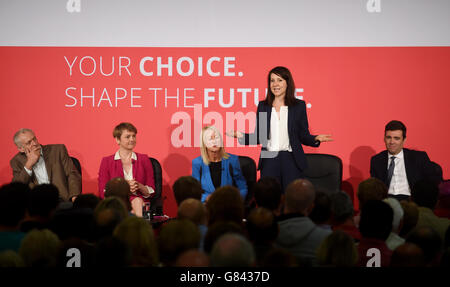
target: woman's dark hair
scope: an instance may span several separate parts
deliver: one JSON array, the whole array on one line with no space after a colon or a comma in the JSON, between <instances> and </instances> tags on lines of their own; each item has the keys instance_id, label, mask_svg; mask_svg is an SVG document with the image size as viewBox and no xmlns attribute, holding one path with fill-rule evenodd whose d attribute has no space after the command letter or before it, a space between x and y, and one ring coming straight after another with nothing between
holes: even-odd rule
<instances>
[{"instance_id":1,"label":"woman's dark hair","mask_svg":"<svg viewBox=\"0 0 450 287\"><path fill-rule=\"evenodd\" d=\"M272 106L273 101L275 97L270 88L271 78L271 74L274 74L281 77L282 78L287 82L287 88L285 98L285 105L290 106L295 104L295 84L292 76L290 71L285 67L279 66L276 67L269 71L268 76L268 88L267 95L265 101L267 105Z\"/></svg>"}]
</instances>

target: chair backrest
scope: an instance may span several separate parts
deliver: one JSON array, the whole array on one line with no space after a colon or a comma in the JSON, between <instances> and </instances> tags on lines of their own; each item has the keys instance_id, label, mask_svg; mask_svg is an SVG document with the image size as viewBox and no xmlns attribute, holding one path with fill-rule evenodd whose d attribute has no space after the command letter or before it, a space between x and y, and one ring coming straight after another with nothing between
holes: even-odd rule
<instances>
[{"instance_id":1,"label":"chair backrest","mask_svg":"<svg viewBox=\"0 0 450 287\"><path fill-rule=\"evenodd\" d=\"M324 154L306 153L306 158L308 163L308 167L305 171L305 178L311 181L315 187L322 191L329 193L338 192L341 190L342 176L342 161L339 157L332 155L328 154Z\"/></svg>"},{"instance_id":2,"label":"chair backrest","mask_svg":"<svg viewBox=\"0 0 450 287\"><path fill-rule=\"evenodd\" d=\"M161 165L157 159L150 157L149 158L152 164L154 176L155 186L155 194L150 200L150 210L152 214L157 215L163 215L163 208L162 187L162 170Z\"/></svg>"},{"instance_id":3,"label":"chair backrest","mask_svg":"<svg viewBox=\"0 0 450 287\"><path fill-rule=\"evenodd\" d=\"M82 172L81 165L78 159L74 157L70 156L71 159L75 167L79 173L81 178L82 178ZM81 190L80 195L82 192L82 187Z\"/></svg>"},{"instance_id":4,"label":"chair backrest","mask_svg":"<svg viewBox=\"0 0 450 287\"><path fill-rule=\"evenodd\" d=\"M431 179L434 181L436 181L436 184L440 184L444 179L443 178L443 172L442 168L438 163L431 161L430 160L430 165L432 169L432 172L434 176L435 177Z\"/></svg>"},{"instance_id":5,"label":"chair backrest","mask_svg":"<svg viewBox=\"0 0 450 287\"><path fill-rule=\"evenodd\" d=\"M256 182L257 174L256 164L254 160L252 158L245 156L238 156L241 169L243 175L246 180L248 191L247 196L245 200L246 205L252 201L253 197L252 190L253 186Z\"/></svg>"},{"instance_id":6,"label":"chair backrest","mask_svg":"<svg viewBox=\"0 0 450 287\"><path fill-rule=\"evenodd\" d=\"M70 157L75 167L78 171L80 174L81 176L82 174L82 172L81 165L78 159L77 158L70 156L72 157Z\"/></svg>"}]
</instances>

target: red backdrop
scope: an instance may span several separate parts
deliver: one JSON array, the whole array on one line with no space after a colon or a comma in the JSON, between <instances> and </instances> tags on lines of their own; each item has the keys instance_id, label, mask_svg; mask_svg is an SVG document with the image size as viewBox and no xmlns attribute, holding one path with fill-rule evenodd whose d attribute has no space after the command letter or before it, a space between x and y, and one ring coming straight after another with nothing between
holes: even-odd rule
<instances>
[{"instance_id":1,"label":"red backdrop","mask_svg":"<svg viewBox=\"0 0 450 287\"><path fill-rule=\"evenodd\" d=\"M441 165L446 178L449 171L448 127L450 117L447 111L450 104L450 47L314 48L172 48L0 47L0 82L2 134L0 164L0 183L7 183L13 176L8 162L17 151L12 139L13 133L24 126L33 129L42 144L65 143L70 154L80 160L83 171L83 193L97 193L97 173L102 157L114 153L117 147L112 135L113 126L123 121L132 122L138 129L137 152L145 153L159 160L163 168L163 193L167 198L164 204L165 213L171 216L177 214L171 186L179 176L191 174L191 159L199 155L199 149L193 145L198 136L194 131L208 122L210 117L222 117L225 126L227 112L255 112L254 98L256 89L260 100L265 97L267 72L274 66L281 65L288 67L294 76L299 95L311 105L308 114L311 133L331 133L335 140L316 149L306 148L307 152L329 153L341 157L344 165L344 190L355 192L359 182L369 176L369 161L371 156L384 149L383 138L384 125L393 118L403 121L408 128L407 147L427 151L431 159ZM192 128L181 135L190 146L176 147L171 139L173 133L179 131L181 123L172 120L176 115L192 120L183 124ZM227 147L227 152L259 158L259 147L239 147ZM158 75L158 57L166 65L172 57L172 75L163 67ZM205 108L205 89L214 89L208 94L213 97ZM203 117L191 107L200 103ZM234 104L226 105L230 100L230 88L234 93ZM140 69L140 61L146 57L152 57L153 61L147 60ZM219 89L223 89L223 106L219 101ZM254 120L245 129L253 129ZM81 105L81 88L85 97ZM243 105L243 94L247 105ZM154 72L146 77L144 73ZM191 141L185 139L190 134ZM176 97L179 90L178 105Z\"/></svg>"}]
</instances>

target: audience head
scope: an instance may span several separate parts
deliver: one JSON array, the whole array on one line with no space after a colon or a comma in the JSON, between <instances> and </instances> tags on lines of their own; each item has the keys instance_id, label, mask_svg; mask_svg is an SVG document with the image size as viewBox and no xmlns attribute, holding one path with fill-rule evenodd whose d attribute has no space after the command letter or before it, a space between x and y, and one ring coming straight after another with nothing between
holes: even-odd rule
<instances>
[{"instance_id":1,"label":"audience head","mask_svg":"<svg viewBox=\"0 0 450 287\"><path fill-rule=\"evenodd\" d=\"M316 191L314 203L314 207L309 215L309 217L314 223L318 225L329 224L330 222L331 217L332 213L332 206L330 197L327 193L320 191Z\"/></svg>"},{"instance_id":2,"label":"audience head","mask_svg":"<svg viewBox=\"0 0 450 287\"><path fill-rule=\"evenodd\" d=\"M278 235L278 224L275 219L273 213L269 210L263 207L259 207L251 210L246 222L246 225L249 237L250 240L255 243L270 243L274 242Z\"/></svg>"},{"instance_id":3,"label":"audience head","mask_svg":"<svg viewBox=\"0 0 450 287\"><path fill-rule=\"evenodd\" d=\"M439 193L437 207L440 208L450 210L450 180L448 180L440 183L439 188Z\"/></svg>"},{"instance_id":4,"label":"audience head","mask_svg":"<svg viewBox=\"0 0 450 287\"><path fill-rule=\"evenodd\" d=\"M226 159L230 157L225 151L223 143L222 135L216 127L212 126L207 126L202 129L200 143L201 156L203 161L205 165L209 165L210 161L208 152L218 152L220 157Z\"/></svg>"},{"instance_id":5,"label":"audience head","mask_svg":"<svg viewBox=\"0 0 450 287\"><path fill-rule=\"evenodd\" d=\"M312 183L306 179L297 179L288 185L285 192L285 208L284 212L287 214L292 213L301 213L306 216L308 216L312 209L314 205L315 195L315 191L314 187Z\"/></svg>"},{"instance_id":6,"label":"audience head","mask_svg":"<svg viewBox=\"0 0 450 287\"><path fill-rule=\"evenodd\" d=\"M411 201L402 200L400 203L404 212L403 219L403 223L401 227L399 235L402 237L406 238L409 233L416 227L418 221L419 215L418 205L415 203Z\"/></svg>"},{"instance_id":7,"label":"audience head","mask_svg":"<svg viewBox=\"0 0 450 287\"><path fill-rule=\"evenodd\" d=\"M178 178L173 185L173 191L177 205L179 206L185 199L191 198L201 200L203 192L202 186L198 180L191 176L183 176Z\"/></svg>"},{"instance_id":8,"label":"audience head","mask_svg":"<svg viewBox=\"0 0 450 287\"><path fill-rule=\"evenodd\" d=\"M121 222L115 229L113 235L124 243L130 248L131 254L131 266L155 266L159 263L157 244L152 227L146 220L136 217L128 217Z\"/></svg>"},{"instance_id":9,"label":"audience head","mask_svg":"<svg viewBox=\"0 0 450 287\"><path fill-rule=\"evenodd\" d=\"M34 187L29 194L28 210L29 216L36 216L49 218L58 206L59 202L59 193L58 189L55 185L51 184L41 184Z\"/></svg>"},{"instance_id":10,"label":"audience head","mask_svg":"<svg viewBox=\"0 0 450 287\"><path fill-rule=\"evenodd\" d=\"M354 209L353 204L348 194L342 191L339 191L330 195L333 224L338 225L344 223L348 218L353 218L354 214Z\"/></svg>"},{"instance_id":11,"label":"audience head","mask_svg":"<svg viewBox=\"0 0 450 287\"><path fill-rule=\"evenodd\" d=\"M360 211L365 203L370 200L382 200L386 198L388 194L388 190L385 184L380 180L376 178L370 178L361 182L358 187L357 198L358 196Z\"/></svg>"},{"instance_id":12,"label":"audience head","mask_svg":"<svg viewBox=\"0 0 450 287\"><path fill-rule=\"evenodd\" d=\"M22 241L19 251L20 256L22 257L24 261L26 266L31 267L56 267L58 255L60 251L61 246L61 242L57 235L47 229L40 230L34 229L27 234Z\"/></svg>"},{"instance_id":13,"label":"audience head","mask_svg":"<svg viewBox=\"0 0 450 287\"><path fill-rule=\"evenodd\" d=\"M437 185L431 181L427 180L418 180L413 186L411 190L411 198L418 206L422 207L426 207L434 210L438 199L439 193L439 189Z\"/></svg>"},{"instance_id":14,"label":"audience head","mask_svg":"<svg viewBox=\"0 0 450 287\"><path fill-rule=\"evenodd\" d=\"M281 185L275 177L262 177L254 184L253 189L254 198L256 203L258 207L263 207L268 209L274 211L278 210L280 206L282 198L282 194Z\"/></svg>"},{"instance_id":15,"label":"audience head","mask_svg":"<svg viewBox=\"0 0 450 287\"><path fill-rule=\"evenodd\" d=\"M28 185L22 183L16 182L6 184L0 187L0 226L6 227L8 228L17 229L20 222L25 216L27 199L29 195L29 189Z\"/></svg>"},{"instance_id":16,"label":"audience head","mask_svg":"<svg viewBox=\"0 0 450 287\"><path fill-rule=\"evenodd\" d=\"M393 212L392 232L399 233L403 219L404 213L403 209L400 203L397 199L393 198L387 198L383 200L383 201L387 203L392 208Z\"/></svg>"},{"instance_id":17,"label":"audience head","mask_svg":"<svg viewBox=\"0 0 450 287\"><path fill-rule=\"evenodd\" d=\"M320 266L337 267L350 267L355 266L358 260L358 253L352 237L343 231L339 230L335 230L335 231L326 237L322 242L319 247L317 253L317 258Z\"/></svg>"},{"instance_id":18,"label":"audience head","mask_svg":"<svg viewBox=\"0 0 450 287\"><path fill-rule=\"evenodd\" d=\"M281 248L274 248L267 252L267 253L260 264L261 267L273 267L277 268L282 267L299 267L299 264L297 258L291 253L285 249Z\"/></svg>"},{"instance_id":19,"label":"audience head","mask_svg":"<svg viewBox=\"0 0 450 287\"><path fill-rule=\"evenodd\" d=\"M254 266L255 262L255 255L253 247L247 239L241 235L233 233L229 233L220 237L215 243L211 252L211 267L249 267Z\"/></svg>"},{"instance_id":20,"label":"audience head","mask_svg":"<svg viewBox=\"0 0 450 287\"><path fill-rule=\"evenodd\" d=\"M420 247L424 253L425 265L435 265L440 254L442 243L442 241L439 235L435 230L428 226L421 226L415 228L406 239L406 242L413 243Z\"/></svg>"},{"instance_id":21,"label":"audience head","mask_svg":"<svg viewBox=\"0 0 450 287\"><path fill-rule=\"evenodd\" d=\"M209 256L203 252L198 250L199 249L190 249L186 251L185 251L179 255L176 261L174 266L177 267L209 267Z\"/></svg>"},{"instance_id":22,"label":"audience head","mask_svg":"<svg viewBox=\"0 0 450 287\"><path fill-rule=\"evenodd\" d=\"M245 232L241 224L238 224L234 222L230 221L219 221L208 227L208 229L205 235L204 242L204 251L208 254L210 254L214 244L219 237L227 233L237 233L245 236Z\"/></svg>"},{"instance_id":23,"label":"audience head","mask_svg":"<svg viewBox=\"0 0 450 287\"><path fill-rule=\"evenodd\" d=\"M232 221L241 224L244 216L244 204L241 196L239 191L236 187L232 186L224 186L217 189L212 193L207 202L206 205L208 216L208 225L211 225L216 222L221 221Z\"/></svg>"},{"instance_id":24,"label":"audience head","mask_svg":"<svg viewBox=\"0 0 450 287\"><path fill-rule=\"evenodd\" d=\"M132 258L131 249L122 241L117 238L112 236L108 236L101 239L97 242L95 250L95 256L94 262L96 266L104 268L107 267L117 268L130 266L132 263Z\"/></svg>"},{"instance_id":25,"label":"audience head","mask_svg":"<svg viewBox=\"0 0 450 287\"><path fill-rule=\"evenodd\" d=\"M395 249L392 254L390 263L390 267L424 267L425 265L424 252L420 247L413 243L406 242Z\"/></svg>"},{"instance_id":26,"label":"audience head","mask_svg":"<svg viewBox=\"0 0 450 287\"><path fill-rule=\"evenodd\" d=\"M79 195L78 195L73 203L73 208L76 209L85 208L89 208L93 210L95 210L95 209L100 202L100 198L93 194L81 194Z\"/></svg>"},{"instance_id":27,"label":"audience head","mask_svg":"<svg viewBox=\"0 0 450 287\"><path fill-rule=\"evenodd\" d=\"M391 207L386 203L382 201L378 200L371 200L366 202L362 209L360 222L359 229L362 236L366 238L372 238L384 241L387 239L392 229L393 211Z\"/></svg>"},{"instance_id":28,"label":"audience head","mask_svg":"<svg viewBox=\"0 0 450 287\"><path fill-rule=\"evenodd\" d=\"M206 225L207 218L206 213L206 208L199 199L188 198L182 202L181 203L178 209L177 214L177 218L180 219L187 219L193 222L194 224L199 225L201 224Z\"/></svg>"},{"instance_id":29,"label":"audience head","mask_svg":"<svg viewBox=\"0 0 450 287\"><path fill-rule=\"evenodd\" d=\"M158 243L161 263L162 263L166 266L173 266L176 260L181 253L190 249L198 249L199 247L201 236L199 229L194 223L188 220L183 220L175 219L177 220L172 220L162 226L158 239Z\"/></svg>"},{"instance_id":30,"label":"audience head","mask_svg":"<svg viewBox=\"0 0 450 287\"><path fill-rule=\"evenodd\" d=\"M16 251L10 250L6 250L1 252L0 253L0 268L7 267L25 267L25 264L22 258Z\"/></svg>"},{"instance_id":31,"label":"audience head","mask_svg":"<svg viewBox=\"0 0 450 287\"><path fill-rule=\"evenodd\" d=\"M116 177L108 181L105 186L105 198L109 197L114 196L122 200L124 203L128 211L131 211L132 209L130 201L129 192L130 194L130 188L129 184L124 178L120 177Z\"/></svg>"},{"instance_id":32,"label":"audience head","mask_svg":"<svg viewBox=\"0 0 450 287\"><path fill-rule=\"evenodd\" d=\"M97 227L98 237L109 236L111 235L118 224L128 217L128 212L122 200L114 196L112 196L103 200L99 203L94 211L94 217Z\"/></svg>"}]
</instances>

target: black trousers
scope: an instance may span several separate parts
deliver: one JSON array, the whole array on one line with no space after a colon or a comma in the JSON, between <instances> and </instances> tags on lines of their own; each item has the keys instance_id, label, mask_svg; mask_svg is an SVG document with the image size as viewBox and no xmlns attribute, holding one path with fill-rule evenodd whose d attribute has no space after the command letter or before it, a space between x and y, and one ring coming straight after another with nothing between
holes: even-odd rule
<instances>
[{"instance_id":1,"label":"black trousers","mask_svg":"<svg viewBox=\"0 0 450 287\"><path fill-rule=\"evenodd\" d=\"M400 202L401 200L405 200L409 201L410 200L410 196L406 195L399 194L399 195L388 194L388 197L391 197L396 199Z\"/></svg>"},{"instance_id":2,"label":"black trousers","mask_svg":"<svg viewBox=\"0 0 450 287\"><path fill-rule=\"evenodd\" d=\"M262 159L261 178L269 176L274 177L278 179L280 183L282 188L282 192L284 193L287 186L293 181L300 178L304 178L304 174L297 166L294 159L292 152L284 151L278 152L267 152L264 154L270 155Z\"/></svg>"}]
</instances>

